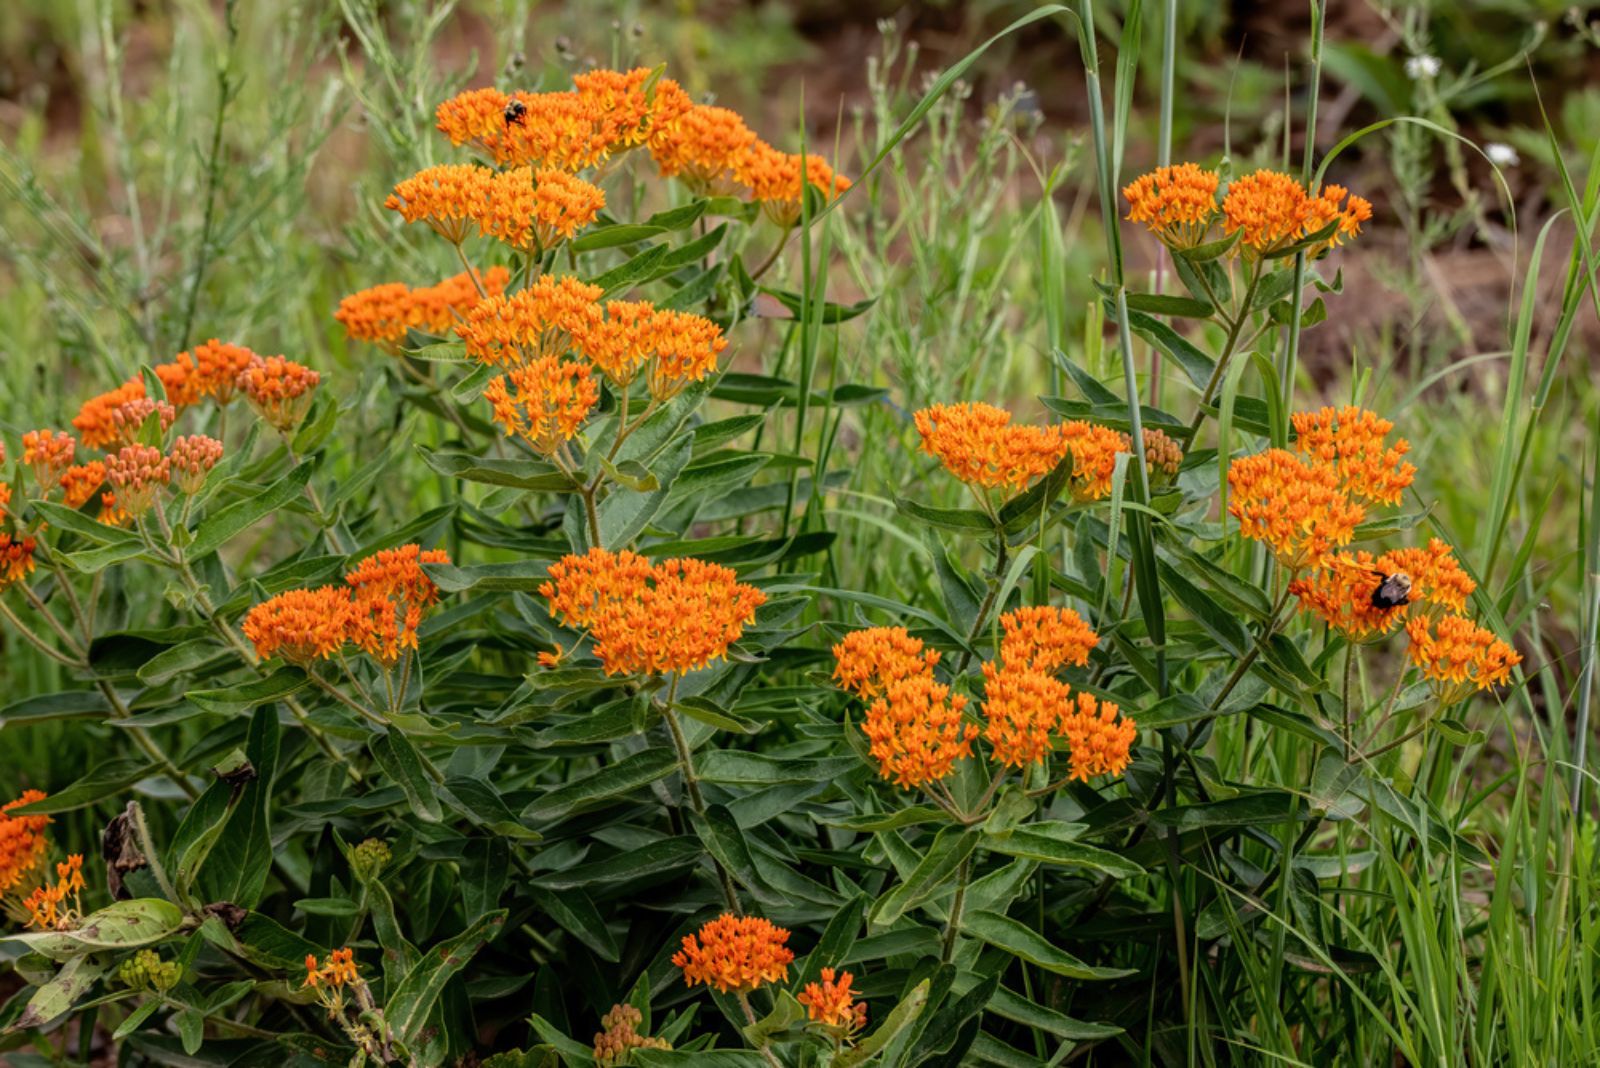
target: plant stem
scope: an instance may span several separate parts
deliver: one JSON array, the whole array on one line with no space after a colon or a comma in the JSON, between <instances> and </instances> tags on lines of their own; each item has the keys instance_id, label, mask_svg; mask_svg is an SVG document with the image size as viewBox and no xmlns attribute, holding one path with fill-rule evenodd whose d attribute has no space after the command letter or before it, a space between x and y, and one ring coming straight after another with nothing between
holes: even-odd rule
<instances>
[{"instance_id":1,"label":"plant stem","mask_svg":"<svg viewBox=\"0 0 1600 1068\"><path fill-rule=\"evenodd\" d=\"M1235 353L1243 326L1249 319L1250 307L1262 273L1257 264L1252 270L1237 312L1231 321L1224 347L1199 401L1195 415L1184 436L1185 447L1192 445L1206 416L1206 407L1211 401Z\"/></svg>"},{"instance_id":2,"label":"plant stem","mask_svg":"<svg viewBox=\"0 0 1600 1068\"><path fill-rule=\"evenodd\" d=\"M955 944L960 928L968 883L971 872L971 859L970 854L961 864L958 870L956 888L943 937L941 951L941 963L949 963L952 958Z\"/></svg>"},{"instance_id":3,"label":"plant stem","mask_svg":"<svg viewBox=\"0 0 1600 1068\"><path fill-rule=\"evenodd\" d=\"M692 753L676 717L674 703L679 676L675 674L671 683L663 716L679 758L680 773L684 779L685 791L693 811L704 819L706 814L705 802L693 770ZM743 911L731 876L716 857L712 856L712 862L717 871L725 899L731 911L742 916Z\"/></svg>"},{"instance_id":4,"label":"plant stem","mask_svg":"<svg viewBox=\"0 0 1600 1068\"><path fill-rule=\"evenodd\" d=\"M753 1027L757 1024L758 1019L745 991L741 990L735 990L736 998L749 1025ZM782 1064L767 1047L765 1042L755 1044L756 1052L770 1065L774 1068L783 1068Z\"/></svg>"},{"instance_id":5,"label":"plant stem","mask_svg":"<svg viewBox=\"0 0 1600 1068\"><path fill-rule=\"evenodd\" d=\"M985 598L979 609L967 638L967 648L963 649L962 656L954 674L958 676L963 674L972 656L972 646L983 629L988 615L994 606L1000 587L1004 580L1004 572L1008 557L1008 548L1004 530L997 525L996 534L996 565Z\"/></svg>"}]
</instances>

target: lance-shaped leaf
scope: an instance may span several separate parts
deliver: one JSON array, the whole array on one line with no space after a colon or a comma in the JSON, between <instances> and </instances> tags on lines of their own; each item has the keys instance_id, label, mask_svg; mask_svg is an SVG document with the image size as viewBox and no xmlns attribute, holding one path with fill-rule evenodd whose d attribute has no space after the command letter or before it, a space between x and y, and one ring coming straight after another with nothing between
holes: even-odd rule
<instances>
[{"instance_id":1,"label":"lance-shaped leaf","mask_svg":"<svg viewBox=\"0 0 1600 1068\"><path fill-rule=\"evenodd\" d=\"M963 932L1029 963L1069 978L1091 980L1113 979L1133 974L1133 970L1092 966L1053 945L1040 934L1017 920L995 912L977 911L968 913L963 917L961 927Z\"/></svg>"}]
</instances>

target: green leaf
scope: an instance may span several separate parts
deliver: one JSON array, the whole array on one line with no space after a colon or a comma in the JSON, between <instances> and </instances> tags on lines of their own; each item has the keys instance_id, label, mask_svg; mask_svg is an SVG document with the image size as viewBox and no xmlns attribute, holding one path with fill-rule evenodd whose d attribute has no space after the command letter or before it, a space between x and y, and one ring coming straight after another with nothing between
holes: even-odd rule
<instances>
[{"instance_id":1,"label":"green leaf","mask_svg":"<svg viewBox=\"0 0 1600 1068\"><path fill-rule=\"evenodd\" d=\"M885 831L932 822L942 822L950 819L942 810L929 806L912 806L889 813L875 813L819 818L819 822L825 825L851 831L864 832Z\"/></svg>"},{"instance_id":2,"label":"green leaf","mask_svg":"<svg viewBox=\"0 0 1600 1068\"><path fill-rule=\"evenodd\" d=\"M852 1049L846 1050L833 1060L833 1068L855 1068L865 1064L880 1052L914 1021L926 1007L929 995L930 981L925 979L894 1007L873 1032L863 1039Z\"/></svg>"},{"instance_id":3,"label":"green leaf","mask_svg":"<svg viewBox=\"0 0 1600 1068\"><path fill-rule=\"evenodd\" d=\"M618 550L628 545L641 533L665 503L674 484L692 454L693 440L691 435L683 435L651 465L650 471L658 481L658 488L649 492L637 492L620 488L614 489L601 503L598 510L602 545Z\"/></svg>"},{"instance_id":4,"label":"green leaf","mask_svg":"<svg viewBox=\"0 0 1600 1068\"><path fill-rule=\"evenodd\" d=\"M571 492L576 488L571 478L550 463L531 459L502 459L478 456L470 453L428 449L419 445L415 448L430 469L445 476L482 484L510 487L533 491Z\"/></svg>"},{"instance_id":5,"label":"green leaf","mask_svg":"<svg viewBox=\"0 0 1600 1068\"><path fill-rule=\"evenodd\" d=\"M1077 1020L1001 986L988 1001L988 1010L998 1016L1071 1042L1089 1042L1101 1040L1122 1033L1122 1028L1106 1024L1091 1023Z\"/></svg>"},{"instance_id":6,"label":"green leaf","mask_svg":"<svg viewBox=\"0 0 1600 1068\"><path fill-rule=\"evenodd\" d=\"M101 523L87 514L48 501L35 501L31 505L52 527L82 536L99 545L132 545L142 547L142 543L138 536L126 530Z\"/></svg>"},{"instance_id":7,"label":"green leaf","mask_svg":"<svg viewBox=\"0 0 1600 1068\"><path fill-rule=\"evenodd\" d=\"M589 897L579 888L571 887L555 893L538 886L525 886L522 891L528 894L536 907L607 962L619 961L619 948L605 921Z\"/></svg>"},{"instance_id":8,"label":"green leaf","mask_svg":"<svg viewBox=\"0 0 1600 1068\"><path fill-rule=\"evenodd\" d=\"M1143 868L1119 854L1084 844L1070 841L1044 830L1036 829L1046 825L1036 824L1019 827L1003 835L986 835L983 844L993 852L1059 866L1084 868L1118 879L1132 878L1145 874Z\"/></svg>"},{"instance_id":9,"label":"green leaf","mask_svg":"<svg viewBox=\"0 0 1600 1068\"><path fill-rule=\"evenodd\" d=\"M43 1027L69 1012L72 1007L110 967L110 961L99 958L77 957L67 961L54 978L36 990L21 1015L5 1030L9 1033Z\"/></svg>"},{"instance_id":10,"label":"green leaf","mask_svg":"<svg viewBox=\"0 0 1600 1068\"><path fill-rule=\"evenodd\" d=\"M293 906L308 915L330 917L353 917L359 915L361 911L360 906L352 899L340 897L324 897L320 898L302 898L294 901Z\"/></svg>"},{"instance_id":11,"label":"green leaf","mask_svg":"<svg viewBox=\"0 0 1600 1068\"><path fill-rule=\"evenodd\" d=\"M559 891L574 887L597 885L613 886L629 879L646 877L691 866L699 862L703 855L703 848L697 838L681 836L657 840L635 849L631 849L602 860L535 876L533 884Z\"/></svg>"},{"instance_id":12,"label":"green leaf","mask_svg":"<svg viewBox=\"0 0 1600 1068\"><path fill-rule=\"evenodd\" d=\"M972 829L950 827L941 831L915 868L902 883L878 900L871 913L872 924L877 927L887 927L913 908L944 892L954 890L954 878L961 865L969 858L979 843L980 834Z\"/></svg>"},{"instance_id":13,"label":"green leaf","mask_svg":"<svg viewBox=\"0 0 1600 1068\"><path fill-rule=\"evenodd\" d=\"M951 509L930 507L905 498L897 497L895 503L897 511L908 518L936 529L945 530L966 536L991 537L995 534L995 523L989 516L980 511L969 509Z\"/></svg>"},{"instance_id":14,"label":"green leaf","mask_svg":"<svg viewBox=\"0 0 1600 1068\"><path fill-rule=\"evenodd\" d=\"M303 463L263 491L252 494L216 512L199 525L188 553L190 560L198 560L215 551L256 522L301 496L315 466L310 463Z\"/></svg>"},{"instance_id":15,"label":"green leaf","mask_svg":"<svg viewBox=\"0 0 1600 1068\"><path fill-rule=\"evenodd\" d=\"M12 726L56 720L85 718L100 719L111 715L111 706L98 690L76 690L25 698L0 708L0 730Z\"/></svg>"},{"instance_id":16,"label":"green leaf","mask_svg":"<svg viewBox=\"0 0 1600 1068\"><path fill-rule=\"evenodd\" d=\"M575 252L584 252L612 248L644 241L668 232L666 228L646 223L619 224L594 228L571 240L568 247Z\"/></svg>"},{"instance_id":17,"label":"green leaf","mask_svg":"<svg viewBox=\"0 0 1600 1068\"><path fill-rule=\"evenodd\" d=\"M225 688L191 691L185 694L186 698L204 711L220 715L233 716L268 702L275 701L304 689L310 684L304 672L296 667L284 666L265 678L255 679Z\"/></svg>"},{"instance_id":18,"label":"green leaf","mask_svg":"<svg viewBox=\"0 0 1600 1068\"><path fill-rule=\"evenodd\" d=\"M1242 235L1242 229L1223 238L1193 247L1175 250L1177 255L1192 263L1200 263L1217 259L1226 254L1235 245Z\"/></svg>"},{"instance_id":19,"label":"green leaf","mask_svg":"<svg viewBox=\"0 0 1600 1068\"><path fill-rule=\"evenodd\" d=\"M798 319L802 313L802 309L807 309L814 322L831 325L850 320L865 313L876 303L877 297L867 298L848 305L841 305L825 301L819 303L814 299L808 303L802 294L761 286L758 291L774 298L789 312L791 317Z\"/></svg>"},{"instance_id":20,"label":"green leaf","mask_svg":"<svg viewBox=\"0 0 1600 1068\"><path fill-rule=\"evenodd\" d=\"M1309 807L1297 794L1284 790L1262 790L1223 800L1179 806L1159 810L1151 815L1151 824L1160 827L1170 827L1182 830L1219 827L1228 828L1281 824L1297 817L1304 818L1309 814Z\"/></svg>"},{"instance_id":21,"label":"green leaf","mask_svg":"<svg viewBox=\"0 0 1600 1068\"><path fill-rule=\"evenodd\" d=\"M53 793L42 800L9 810L10 816L63 813L86 807L104 799L123 792L130 785L156 772L157 766L136 758L115 758L97 765L82 777L63 789Z\"/></svg>"},{"instance_id":22,"label":"green leaf","mask_svg":"<svg viewBox=\"0 0 1600 1068\"><path fill-rule=\"evenodd\" d=\"M549 821L558 820L590 806L630 792L663 778L677 767L677 755L671 747L662 746L648 749L632 754L589 775L551 790L525 807L520 817L525 821Z\"/></svg>"},{"instance_id":23,"label":"green leaf","mask_svg":"<svg viewBox=\"0 0 1600 1068\"><path fill-rule=\"evenodd\" d=\"M779 987L775 996L776 1004L772 1012L741 1029L747 1043L754 1047L760 1048L768 1044L773 1036L789 1030L793 1025L806 1019L807 1011L789 991Z\"/></svg>"},{"instance_id":24,"label":"green leaf","mask_svg":"<svg viewBox=\"0 0 1600 1068\"><path fill-rule=\"evenodd\" d=\"M726 807L718 804L708 805L704 815L690 811L689 816L692 827L709 854L742 886L762 905L782 907L788 903L782 896L771 891L758 874L742 831Z\"/></svg>"},{"instance_id":25,"label":"green leaf","mask_svg":"<svg viewBox=\"0 0 1600 1068\"><path fill-rule=\"evenodd\" d=\"M1191 342L1181 336L1170 326L1144 313L1129 309L1128 325L1131 330L1159 349L1175 361L1198 388L1205 389L1215 369L1215 361ZM1114 307L1108 315L1115 319Z\"/></svg>"},{"instance_id":26,"label":"green leaf","mask_svg":"<svg viewBox=\"0 0 1600 1068\"><path fill-rule=\"evenodd\" d=\"M469 964L479 951L499 934L507 915L503 909L481 916L460 934L436 945L415 964L386 999L385 1016L397 1035L409 1046L417 1044L429 1016L447 981Z\"/></svg>"},{"instance_id":27,"label":"green leaf","mask_svg":"<svg viewBox=\"0 0 1600 1068\"><path fill-rule=\"evenodd\" d=\"M443 814L435 788L435 780L427 773L425 759L401 730L392 725L387 733L373 737L368 745L373 756L383 770L404 792L412 810L421 819L430 823L440 823Z\"/></svg>"},{"instance_id":28,"label":"green leaf","mask_svg":"<svg viewBox=\"0 0 1600 1068\"><path fill-rule=\"evenodd\" d=\"M592 284L598 286L603 292L602 300L612 297L620 292L658 276L662 269L662 265L671 250L666 245L658 244L649 247L622 264L593 279Z\"/></svg>"},{"instance_id":29,"label":"green leaf","mask_svg":"<svg viewBox=\"0 0 1600 1068\"><path fill-rule=\"evenodd\" d=\"M1215 308L1208 301L1172 295L1137 293L1129 293L1125 297L1130 310L1171 317L1208 318L1214 314Z\"/></svg>"},{"instance_id":30,"label":"green leaf","mask_svg":"<svg viewBox=\"0 0 1600 1068\"><path fill-rule=\"evenodd\" d=\"M244 753L254 773L242 789L220 780L207 789L228 791L233 801L226 825L207 859L199 884L208 901L224 900L245 908L254 908L261 899L272 864L273 852L269 808L279 749L279 730L276 709L261 706L253 712Z\"/></svg>"},{"instance_id":31,"label":"green leaf","mask_svg":"<svg viewBox=\"0 0 1600 1068\"><path fill-rule=\"evenodd\" d=\"M129 950L161 941L178 931L183 924L184 914L176 904L159 898L138 898L118 902L90 914L74 930L36 932L0 939L0 944L15 943L56 960L64 960L97 952Z\"/></svg>"},{"instance_id":32,"label":"green leaf","mask_svg":"<svg viewBox=\"0 0 1600 1068\"><path fill-rule=\"evenodd\" d=\"M817 979L822 968L842 966L852 945L859 935L871 899L865 894L859 894L846 904L831 918L815 946L804 960L797 981L797 988L803 988L804 984Z\"/></svg>"},{"instance_id":33,"label":"green leaf","mask_svg":"<svg viewBox=\"0 0 1600 1068\"><path fill-rule=\"evenodd\" d=\"M1135 969L1111 968L1092 966L1054 946L1038 933L1020 922L1002 914L980 910L965 914L961 924L962 932L1046 970L1071 978L1088 980L1113 979L1135 974Z\"/></svg>"}]
</instances>

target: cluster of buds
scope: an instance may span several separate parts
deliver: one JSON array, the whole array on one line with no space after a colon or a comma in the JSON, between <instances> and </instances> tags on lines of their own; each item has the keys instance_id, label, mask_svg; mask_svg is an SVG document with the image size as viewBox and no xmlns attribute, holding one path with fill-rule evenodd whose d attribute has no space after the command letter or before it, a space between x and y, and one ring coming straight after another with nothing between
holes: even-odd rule
<instances>
[{"instance_id":1,"label":"cluster of buds","mask_svg":"<svg viewBox=\"0 0 1600 1068\"><path fill-rule=\"evenodd\" d=\"M367 838L352 849L351 864L353 872L361 882L369 882L378 876L391 861L392 855L390 848L385 841L375 838Z\"/></svg>"},{"instance_id":2,"label":"cluster of buds","mask_svg":"<svg viewBox=\"0 0 1600 1068\"><path fill-rule=\"evenodd\" d=\"M189 435L176 438L168 455L172 479L184 494L193 495L202 488L210 471L221 459L224 447L221 441L204 435Z\"/></svg>"},{"instance_id":3,"label":"cluster of buds","mask_svg":"<svg viewBox=\"0 0 1600 1068\"><path fill-rule=\"evenodd\" d=\"M106 478L115 489L118 506L136 518L146 513L154 504L161 489L171 482L171 463L158 447L131 443L106 459Z\"/></svg>"},{"instance_id":4,"label":"cluster of buds","mask_svg":"<svg viewBox=\"0 0 1600 1068\"><path fill-rule=\"evenodd\" d=\"M638 1029L643 1022L642 1013L635 1007L625 1004L616 1004L601 1019L602 1030L594 1037L593 1056L596 1064L605 1068L614 1068L632 1064L631 1053L637 1049L668 1051L672 1049L671 1043L663 1039L639 1034Z\"/></svg>"},{"instance_id":5,"label":"cluster of buds","mask_svg":"<svg viewBox=\"0 0 1600 1068\"><path fill-rule=\"evenodd\" d=\"M74 439L63 431L35 430L23 434L22 441L24 450L23 462L31 467L36 481L41 492L48 492L59 484L65 471L72 466L76 447ZM3 447L0 447L0 462L4 461Z\"/></svg>"},{"instance_id":6,"label":"cluster of buds","mask_svg":"<svg viewBox=\"0 0 1600 1068\"><path fill-rule=\"evenodd\" d=\"M284 435L292 433L300 424L309 410L320 379L318 372L281 356L261 357L256 355L239 374L236 384L251 406L264 421Z\"/></svg>"},{"instance_id":7,"label":"cluster of buds","mask_svg":"<svg viewBox=\"0 0 1600 1068\"><path fill-rule=\"evenodd\" d=\"M157 951L144 949L122 962L117 970L117 977L125 985L138 990L152 990L159 994L163 994L174 987L182 979L183 967L176 961L163 961Z\"/></svg>"}]
</instances>

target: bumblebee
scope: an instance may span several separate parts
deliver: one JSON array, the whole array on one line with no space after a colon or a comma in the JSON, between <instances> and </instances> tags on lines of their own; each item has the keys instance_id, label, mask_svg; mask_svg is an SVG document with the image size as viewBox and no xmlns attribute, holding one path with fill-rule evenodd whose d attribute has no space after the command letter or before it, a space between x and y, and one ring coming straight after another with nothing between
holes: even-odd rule
<instances>
[{"instance_id":1,"label":"bumblebee","mask_svg":"<svg viewBox=\"0 0 1600 1068\"><path fill-rule=\"evenodd\" d=\"M1412 587L1412 579L1402 571L1386 575L1380 572L1375 572L1381 580L1371 595L1371 603L1374 607L1382 609L1392 609L1407 605Z\"/></svg>"},{"instance_id":2,"label":"bumblebee","mask_svg":"<svg viewBox=\"0 0 1600 1068\"><path fill-rule=\"evenodd\" d=\"M527 108L522 101L514 99L504 109L504 121L506 126L522 125L526 122Z\"/></svg>"}]
</instances>

